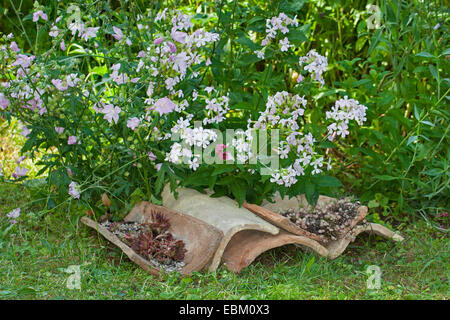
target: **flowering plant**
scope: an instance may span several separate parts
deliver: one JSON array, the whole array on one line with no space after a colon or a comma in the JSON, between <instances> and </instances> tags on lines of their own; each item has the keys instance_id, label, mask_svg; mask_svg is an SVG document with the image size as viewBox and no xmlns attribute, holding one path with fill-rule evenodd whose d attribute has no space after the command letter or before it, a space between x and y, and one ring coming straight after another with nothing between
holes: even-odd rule
<instances>
[{"instance_id":1,"label":"flowering plant","mask_svg":"<svg viewBox=\"0 0 450 320\"><path fill-rule=\"evenodd\" d=\"M312 49L300 56L305 39L296 17L282 13L264 20L259 17L250 18L248 30L227 33L222 20L224 7L219 7L218 22L202 26L199 21L180 11L164 9L157 12L151 9L119 22L111 15L94 15L95 10L61 8L51 12L36 4L32 19L40 30L48 30L50 45L45 50L31 46L33 53L27 53L18 46L13 35L4 35L0 47L0 113L10 119L16 116L23 124L23 135L28 138L22 150L23 156L34 158L36 151L46 149L46 154L36 162L43 167L39 174L48 172L48 182L52 187L52 202L69 195L93 208L102 193L108 193L118 207L131 197L146 198L156 202L164 185L169 181L173 190L179 185L200 189L209 188L215 191L215 196L231 195L241 204L245 199L257 203L277 191L291 195L305 193L312 203L317 199L320 189L339 186L339 180L321 173L333 167L329 149L334 147L337 140L348 136L353 119L359 125L364 123L366 107L348 96L337 100L325 115L318 113L308 96L325 85L323 76L327 68L327 59ZM20 180L28 174L19 161L11 180ZM243 79L241 71L244 67L254 73Z\"/></svg>"}]
</instances>

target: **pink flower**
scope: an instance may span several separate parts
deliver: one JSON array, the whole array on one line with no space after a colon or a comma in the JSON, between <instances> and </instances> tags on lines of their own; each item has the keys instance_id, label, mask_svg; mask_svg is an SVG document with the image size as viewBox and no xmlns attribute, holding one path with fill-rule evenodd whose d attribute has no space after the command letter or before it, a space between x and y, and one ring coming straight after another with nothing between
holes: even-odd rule
<instances>
[{"instance_id":1,"label":"pink flower","mask_svg":"<svg viewBox=\"0 0 450 320\"><path fill-rule=\"evenodd\" d=\"M50 30L49 35L51 37L57 37L59 33L59 30L57 26L53 25Z\"/></svg>"},{"instance_id":2,"label":"pink flower","mask_svg":"<svg viewBox=\"0 0 450 320\"><path fill-rule=\"evenodd\" d=\"M19 159L15 162L18 164L20 164L26 157L27 156L23 156L19 157Z\"/></svg>"},{"instance_id":3,"label":"pink flower","mask_svg":"<svg viewBox=\"0 0 450 320\"><path fill-rule=\"evenodd\" d=\"M4 95L3 93L0 93L0 109L5 109L9 106L10 102Z\"/></svg>"},{"instance_id":4,"label":"pink flower","mask_svg":"<svg viewBox=\"0 0 450 320\"><path fill-rule=\"evenodd\" d=\"M148 157L150 161L153 161L157 159L156 155L154 153L150 151L148 153Z\"/></svg>"},{"instance_id":5,"label":"pink flower","mask_svg":"<svg viewBox=\"0 0 450 320\"><path fill-rule=\"evenodd\" d=\"M29 56L29 57L23 54L18 54L16 57L16 61L11 65L14 66L18 66L20 65L23 69L27 69L31 64L32 61L34 60L35 56Z\"/></svg>"},{"instance_id":6,"label":"pink flower","mask_svg":"<svg viewBox=\"0 0 450 320\"><path fill-rule=\"evenodd\" d=\"M172 31L171 34L173 40L178 42L180 43L184 43L187 35L185 32L177 31Z\"/></svg>"},{"instance_id":7,"label":"pink flower","mask_svg":"<svg viewBox=\"0 0 450 320\"><path fill-rule=\"evenodd\" d=\"M130 118L127 122L127 127L133 130L134 130L139 126L140 122L140 120L136 117L132 117L134 118Z\"/></svg>"},{"instance_id":8,"label":"pink flower","mask_svg":"<svg viewBox=\"0 0 450 320\"><path fill-rule=\"evenodd\" d=\"M25 176L28 172L29 170L26 168L18 166L18 167L15 168L15 173L14 171L13 175L15 178L20 177L21 177Z\"/></svg>"},{"instance_id":9,"label":"pink flower","mask_svg":"<svg viewBox=\"0 0 450 320\"><path fill-rule=\"evenodd\" d=\"M19 217L21 210L20 208L17 208L11 211L7 214L7 217L11 219L10 222L12 224L14 224L18 221L14 220L17 219Z\"/></svg>"},{"instance_id":10,"label":"pink flower","mask_svg":"<svg viewBox=\"0 0 450 320\"><path fill-rule=\"evenodd\" d=\"M157 100L154 105L156 111L159 112L160 115L166 114L171 112L176 109L176 104L166 97L165 97Z\"/></svg>"},{"instance_id":11,"label":"pink flower","mask_svg":"<svg viewBox=\"0 0 450 320\"><path fill-rule=\"evenodd\" d=\"M60 44L60 48L62 51L66 51L64 50L66 49L64 40L62 40Z\"/></svg>"},{"instance_id":12,"label":"pink flower","mask_svg":"<svg viewBox=\"0 0 450 320\"><path fill-rule=\"evenodd\" d=\"M141 58L145 57L146 54L144 53L146 52L141 50L138 54L137 57Z\"/></svg>"},{"instance_id":13,"label":"pink flower","mask_svg":"<svg viewBox=\"0 0 450 320\"><path fill-rule=\"evenodd\" d=\"M65 128L63 127L56 127L54 128L55 130L58 134L62 134L64 132Z\"/></svg>"},{"instance_id":14,"label":"pink flower","mask_svg":"<svg viewBox=\"0 0 450 320\"><path fill-rule=\"evenodd\" d=\"M165 40L161 37L158 38L154 40L154 45L158 45L164 41Z\"/></svg>"},{"instance_id":15,"label":"pink flower","mask_svg":"<svg viewBox=\"0 0 450 320\"><path fill-rule=\"evenodd\" d=\"M113 26L114 35L113 33L112 36L118 41L122 39L123 37L123 33L120 28Z\"/></svg>"},{"instance_id":16,"label":"pink flower","mask_svg":"<svg viewBox=\"0 0 450 320\"><path fill-rule=\"evenodd\" d=\"M222 152L225 148L226 149L227 146L224 144L217 144L215 148L215 152L218 153Z\"/></svg>"},{"instance_id":17,"label":"pink flower","mask_svg":"<svg viewBox=\"0 0 450 320\"><path fill-rule=\"evenodd\" d=\"M96 36L97 30L98 32L99 27L89 27L83 30L84 31L82 35L81 34L81 38L87 41L91 38L95 38Z\"/></svg>"},{"instance_id":18,"label":"pink flower","mask_svg":"<svg viewBox=\"0 0 450 320\"><path fill-rule=\"evenodd\" d=\"M77 143L77 137L75 136L69 136L68 140L67 144L68 142L68 145L72 145Z\"/></svg>"},{"instance_id":19,"label":"pink flower","mask_svg":"<svg viewBox=\"0 0 450 320\"><path fill-rule=\"evenodd\" d=\"M21 132L21 135L25 137L26 137L30 134L31 130L29 130L29 128L25 126L24 126Z\"/></svg>"},{"instance_id":20,"label":"pink flower","mask_svg":"<svg viewBox=\"0 0 450 320\"><path fill-rule=\"evenodd\" d=\"M160 171L162 164L163 163L159 163L155 165L156 170L159 171Z\"/></svg>"},{"instance_id":21,"label":"pink flower","mask_svg":"<svg viewBox=\"0 0 450 320\"><path fill-rule=\"evenodd\" d=\"M33 13L33 17L32 21L35 22L37 22L39 19L40 18L45 21L49 20L48 19L48 17L42 10L38 10L40 11L37 11Z\"/></svg>"},{"instance_id":22,"label":"pink flower","mask_svg":"<svg viewBox=\"0 0 450 320\"><path fill-rule=\"evenodd\" d=\"M173 43L169 41L168 43L167 41L167 45L168 45L170 50L172 53L176 53L177 51L176 45Z\"/></svg>"},{"instance_id":23,"label":"pink flower","mask_svg":"<svg viewBox=\"0 0 450 320\"><path fill-rule=\"evenodd\" d=\"M113 105L114 104L108 104L103 108L102 113L104 113L104 119L108 121L110 124L113 120L116 124L117 123L119 118L119 114L122 110L118 107Z\"/></svg>"},{"instance_id":24,"label":"pink flower","mask_svg":"<svg viewBox=\"0 0 450 320\"><path fill-rule=\"evenodd\" d=\"M14 41L13 41L10 46L10 49L15 52L19 52L19 49L17 43Z\"/></svg>"},{"instance_id":25,"label":"pink flower","mask_svg":"<svg viewBox=\"0 0 450 320\"><path fill-rule=\"evenodd\" d=\"M68 86L67 85L63 85L63 81L60 79L52 79L51 81L54 86L60 91L64 91L67 90Z\"/></svg>"},{"instance_id":26,"label":"pink flower","mask_svg":"<svg viewBox=\"0 0 450 320\"><path fill-rule=\"evenodd\" d=\"M77 183L72 181L69 185L69 195L70 195L75 199L79 199L80 197L79 187Z\"/></svg>"},{"instance_id":27,"label":"pink flower","mask_svg":"<svg viewBox=\"0 0 450 320\"><path fill-rule=\"evenodd\" d=\"M228 152L224 152L224 148L225 150L227 147L226 145L222 144L217 144L215 148L215 151L217 155L218 155L220 159L225 160L229 159L233 160L234 159L232 155Z\"/></svg>"}]
</instances>

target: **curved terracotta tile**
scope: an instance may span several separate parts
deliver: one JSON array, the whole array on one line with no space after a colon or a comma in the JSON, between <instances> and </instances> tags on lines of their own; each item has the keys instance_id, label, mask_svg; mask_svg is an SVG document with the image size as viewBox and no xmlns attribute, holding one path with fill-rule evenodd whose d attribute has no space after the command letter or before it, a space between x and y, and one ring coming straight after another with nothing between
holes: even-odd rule
<instances>
[{"instance_id":1,"label":"curved terracotta tile","mask_svg":"<svg viewBox=\"0 0 450 320\"><path fill-rule=\"evenodd\" d=\"M223 261L229 270L235 272L239 272L244 268L251 264L259 255L268 250L285 245L292 244L300 245L311 249L324 257L328 257L328 250L318 242L307 237L295 235L282 230L276 236L265 232L250 230L245 230L234 235L223 253Z\"/></svg>"},{"instance_id":2,"label":"curved terracotta tile","mask_svg":"<svg viewBox=\"0 0 450 320\"><path fill-rule=\"evenodd\" d=\"M330 242L327 246L328 252L328 256L330 259L334 259L341 255L345 250L350 243L350 242L354 241L356 237L363 232L373 233L388 239L398 242L402 241L405 239L400 235L379 224L373 223L368 223L364 225L358 225L353 229L344 237L335 241Z\"/></svg>"},{"instance_id":3,"label":"curved terracotta tile","mask_svg":"<svg viewBox=\"0 0 450 320\"><path fill-rule=\"evenodd\" d=\"M194 217L188 216L167 208L155 205L149 202L144 201L134 207L132 211L123 220L129 222L148 223L151 219L151 215L152 211L162 212L169 220L171 225L169 229L176 239L183 240L187 251L184 259L185 265L179 273L186 275L204 268L210 262L218 247L223 237L223 233L219 230L208 224ZM83 217L82 222L100 233L107 239L117 246L134 262L148 272L154 275L158 275L160 270L149 262L141 257L125 244L116 236L107 229L87 217Z\"/></svg>"},{"instance_id":4,"label":"curved terracotta tile","mask_svg":"<svg viewBox=\"0 0 450 320\"><path fill-rule=\"evenodd\" d=\"M239 208L238 204L233 200L227 197L212 198L193 189L181 188L177 189L178 196L176 200L174 196L171 192L167 184L162 194L163 204L166 207L201 220L209 224L222 231L224 235L212 260L209 270L216 270L220 263L225 249L234 235L245 230L255 230L272 234L279 234L279 229L275 226L257 216L245 208Z\"/></svg>"}]
</instances>

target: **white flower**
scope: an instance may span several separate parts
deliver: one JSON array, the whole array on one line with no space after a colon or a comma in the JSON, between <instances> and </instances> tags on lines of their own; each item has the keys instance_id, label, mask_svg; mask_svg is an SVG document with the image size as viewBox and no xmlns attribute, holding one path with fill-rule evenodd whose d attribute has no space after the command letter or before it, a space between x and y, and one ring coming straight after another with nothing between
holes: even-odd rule
<instances>
[{"instance_id":1,"label":"white flower","mask_svg":"<svg viewBox=\"0 0 450 320\"><path fill-rule=\"evenodd\" d=\"M318 54L315 50L310 50L307 55L299 58L299 63L301 67L304 63L308 64L303 68L309 72L314 80L319 81L323 86L324 82L322 75L327 69L328 63L327 58Z\"/></svg>"},{"instance_id":2,"label":"white flower","mask_svg":"<svg viewBox=\"0 0 450 320\"><path fill-rule=\"evenodd\" d=\"M254 52L257 56L259 59L263 59L265 58L264 53L264 52L257 50L254 51Z\"/></svg>"},{"instance_id":3,"label":"white flower","mask_svg":"<svg viewBox=\"0 0 450 320\"><path fill-rule=\"evenodd\" d=\"M284 52L288 51L290 47L293 47L293 45L290 45L289 39L286 37L282 40L280 40L281 49L279 49L283 52Z\"/></svg>"},{"instance_id":4,"label":"white flower","mask_svg":"<svg viewBox=\"0 0 450 320\"><path fill-rule=\"evenodd\" d=\"M49 36L53 37L57 37L59 33L60 30L59 30L57 26L53 25L50 30L49 35Z\"/></svg>"}]
</instances>

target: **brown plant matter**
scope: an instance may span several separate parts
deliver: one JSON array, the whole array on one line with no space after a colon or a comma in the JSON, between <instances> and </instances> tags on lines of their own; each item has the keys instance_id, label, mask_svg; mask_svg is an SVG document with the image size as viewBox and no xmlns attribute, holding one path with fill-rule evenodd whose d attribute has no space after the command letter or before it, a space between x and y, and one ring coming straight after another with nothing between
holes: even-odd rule
<instances>
[{"instance_id":1,"label":"brown plant matter","mask_svg":"<svg viewBox=\"0 0 450 320\"><path fill-rule=\"evenodd\" d=\"M170 224L169 220L160 212L152 211L152 218L151 222L142 224L130 223L112 223L107 226L109 230L117 235L138 254L148 261L155 259L162 264L168 265L175 261L183 261L186 251L184 241L174 239L173 235L169 232Z\"/></svg>"},{"instance_id":2,"label":"brown plant matter","mask_svg":"<svg viewBox=\"0 0 450 320\"><path fill-rule=\"evenodd\" d=\"M358 202L353 203L347 199L340 199L324 205L317 205L314 209L308 208L290 209L284 212L281 212L282 215L287 217L292 222L301 228L310 232L318 235L322 238L323 242L327 242L339 239L343 237L357 214L360 203Z\"/></svg>"}]
</instances>

